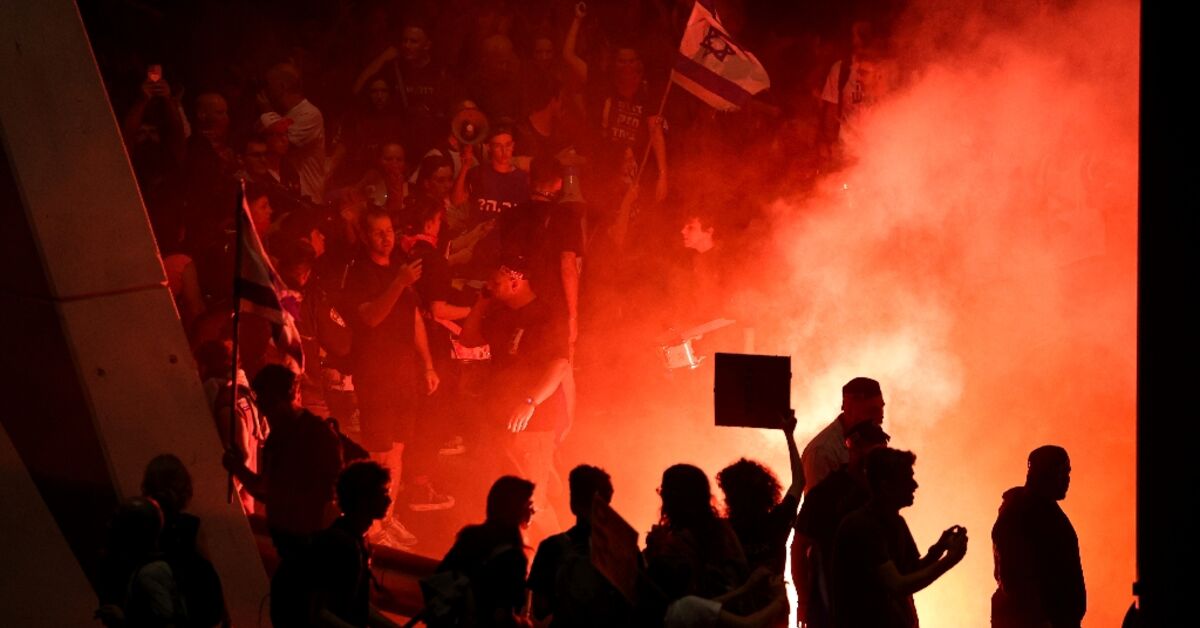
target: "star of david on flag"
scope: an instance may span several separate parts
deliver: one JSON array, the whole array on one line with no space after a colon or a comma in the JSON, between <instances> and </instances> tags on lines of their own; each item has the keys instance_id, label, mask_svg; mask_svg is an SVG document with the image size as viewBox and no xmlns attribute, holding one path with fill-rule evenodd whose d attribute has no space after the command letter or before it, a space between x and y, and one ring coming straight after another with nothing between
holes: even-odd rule
<instances>
[{"instance_id":1,"label":"star of david on flag","mask_svg":"<svg viewBox=\"0 0 1200 628\"><path fill-rule=\"evenodd\" d=\"M769 87L770 83L766 70L752 54L734 42L720 23L711 0L697 0L688 21L677 56L672 81L715 108L724 111L738 110L744 106L753 95Z\"/></svg>"}]
</instances>

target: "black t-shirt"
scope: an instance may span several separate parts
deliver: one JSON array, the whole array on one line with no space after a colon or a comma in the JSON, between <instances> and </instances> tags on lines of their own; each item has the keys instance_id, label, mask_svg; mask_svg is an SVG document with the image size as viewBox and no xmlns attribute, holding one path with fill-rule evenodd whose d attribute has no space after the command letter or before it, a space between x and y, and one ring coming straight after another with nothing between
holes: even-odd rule
<instances>
[{"instance_id":1,"label":"black t-shirt","mask_svg":"<svg viewBox=\"0 0 1200 628\"><path fill-rule=\"evenodd\" d=\"M556 128L550 135L543 135L534 127L529 118L525 118L514 128L514 154L534 158L553 159L563 150L572 145L572 141Z\"/></svg>"},{"instance_id":2,"label":"black t-shirt","mask_svg":"<svg viewBox=\"0 0 1200 628\"><path fill-rule=\"evenodd\" d=\"M397 63L395 67L403 87L403 104L410 118L414 117L426 120L437 118L446 110L446 74L443 68L436 63L430 62L423 67L417 68L402 62Z\"/></svg>"},{"instance_id":3,"label":"black t-shirt","mask_svg":"<svg viewBox=\"0 0 1200 628\"><path fill-rule=\"evenodd\" d=\"M497 220L531 198L528 173L518 168L504 174L497 172L489 166L474 166L468 173L466 181L471 201L469 222L472 226L491 220ZM474 246L471 261L465 271L465 275L474 279L487 279L501 261L502 238L498 230L493 229Z\"/></svg>"},{"instance_id":4,"label":"black t-shirt","mask_svg":"<svg viewBox=\"0 0 1200 628\"><path fill-rule=\"evenodd\" d=\"M466 182L472 203L472 222L476 223L500 217L505 212L521 203L528 201L530 196L530 185L528 173L517 168L505 173L498 172L490 166L474 166L467 174Z\"/></svg>"},{"instance_id":5,"label":"black t-shirt","mask_svg":"<svg viewBox=\"0 0 1200 628\"><path fill-rule=\"evenodd\" d=\"M409 251L409 255L414 258L419 258L423 261L421 277L414 286L421 310L426 319L426 329L431 353L438 361L450 355L450 331L432 318L431 305L434 301L452 302L456 292L451 283L451 273L445 255L430 242L425 240L417 240Z\"/></svg>"},{"instance_id":6,"label":"black t-shirt","mask_svg":"<svg viewBox=\"0 0 1200 628\"><path fill-rule=\"evenodd\" d=\"M437 568L437 572L455 571L465 575L470 579L475 605L474 625L482 627L515 625L510 622L497 622L497 617L511 617L513 613L518 613L524 608L528 562L524 553L519 531L486 521L484 524L467 526L460 531L456 540Z\"/></svg>"},{"instance_id":7,"label":"black t-shirt","mask_svg":"<svg viewBox=\"0 0 1200 628\"><path fill-rule=\"evenodd\" d=\"M1001 618L1008 621L1003 625L1041 625L1044 621L1056 626L1078 626L1086 612L1087 599L1076 531L1056 500L1039 496L1023 486L1006 490L999 514L992 530L992 537L999 589L993 599L993 624L999 626Z\"/></svg>"},{"instance_id":8,"label":"black t-shirt","mask_svg":"<svg viewBox=\"0 0 1200 628\"><path fill-rule=\"evenodd\" d=\"M547 600L553 619L551 627L605 627L632 624L632 610L623 596L590 562L590 527L580 523L566 532L549 537L540 543L529 572L528 589Z\"/></svg>"},{"instance_id":9,"label":"black t-shirt","mask_svg":"<svg viewBox=\"0 0 1200 628\"><path fill-rule=\"evenodd\" d=\"M832 549L837 528L846 515L861 507L868 501L869 495L867 489L854 479L844 465L829 475L808 492L796 520L796 529L815 542L828 556Z\"/></svg>"},{"instance_id":10,"label":"black t-shirt","mask_svg":"<svg viewBox=\"0 0 1200 628\"><path fill-rule=\"evenodd\" d=\"M400 62L395 67L404 92L395 96L399 101L402 97L405 108L407 128L406 135L406 149L413 155L422 155L433 146L444 136L447 125L445 118L449 98L448 89L449 83L444 69L439 65L431 62L420 68L415 68Z\"/></svg>"},{"instance_id":11,"label":"black t-shirt","mask_svg":"<svg viewBox=\"0 0 1200 628\"><path fill-rule=\"evenodd\" d=\"M273 422L260 459L260 466L271 488L267 508L267 520L271 530L298 535L308 535L318 531L328 523L325 513L334 496L334 487L343 463L342 446L337 434L327 421L303 409L293 420Z\"/></svg>"},{"instance_id":12,"label":"black t-shirt","mask_svg":"<svg viewBox=\"0 0 1200 628\"><path fill-rule=\"evenodd\" d=\"M369 589L370 577L366 550L362 537L351 530L344 518L339 518L332 525L315 536L309 551L308 571L313 592L326 600L326 607L340 619L354 626L366 626L369 618Z\"/></svg>"},{"instance_id":13,"label":"black t-shirt","mask_svg":"<svg viewBox=\"0 0 1200 628\"><path fill-rule=\"evenodd\" d=\"M644 150L648 137L644 119L651 113L647 105L647 91L644 87L635 91L632 98L627 98L615 92L609 93L601 102L600 118L601 140L606 146L606 151L622 151L627 147L639 151Z\"/></svg>"},{"instance_id":14,"label":"black t-shirt","mask_svg":"<svg viewBox=\"0 0 1200 628\"><path fill-rule=\"evenodd\" d=\"M782 574L785 567L787 538L793 526L799 501L793 495L785 495L781 501L770 511L761 517L753 519L738 519L729 521L742 545L750 570L763 565L776 574Z\"/></svg>"},{"instance_id":15,"label":"black t-shirt","mask_svg":"<svg viewBox=\"0 0 1200 628\"><path fill-rule=\"evenodd\" d=\"M356 260L348 270L343 293L344 312L351 322L354 335L352 355L356 379L396 378L404 376L415 365L414 320L417 303L415 294L411 288L405 290L397 300L390 313L375 327L368 326L358 310L361 305L378 298L387 289L404 260L394 258L388 266L381 266L364 256Z\"/></svg>"},{"instance_id":16,"label":"black t-shirt","mask_svg":"<svg viewBox=\"0 0 1200 628\"><path fill-rule=\"evenodd\" d=\"M422 260L422 276L414 285L415 292L419 299L421 308L427 311L432 303L436 301L449 301L453 290L451 283L451 274L448 263L441 249L435 247L433 243L425 240L417 240L408 252L409 257L414 259L418 258Z\"/></svg>"},{"instance_id":17,"label":"black t-shirt","mask_svg":"<svg viewBox=\"0 0 1200 628\"><path fill-rule=\"evenodd\" d=\"M535 387L553 361L568 358L568 347L565 319L546 299L537 298L524 307L515 310L493 301L483 320L483 334L490 347L492 358L491 386L493 409L497 414L506 417L511 408L532 394ZM565 419L566 399L560 384L551 396L537 407L526 431L552 431Z\"/></svg>"},{"instance_id":18,"label":"black t-shirt","mask_svg":"<svg viewBox=\"0 0 1200 628\"><path fill-rule=\"evenodd\" d=\"M594 170L598 189L609 194L622 194L636 175L637 167L650 139L645 119L654 112L647 102L647 90L643 85L629 99L611 90L594 102L595 110L593 119L596 126L595 143L592 149ZM652 159L647 162L647 168L657 169L656 161ZM647 174L642 183L654 180Z\"/></svg>"},{"instance_id":19,"label":"black t-shirt","mask_svg":"<svg viewBox=\"0 0 1200 628\"><path fill-rule=\"evenodd\" d=\"M878 575L878 567L892 560L900 574L912 573L919 567L920 555L906 522L898 513L880 511L870 503L845 517L835 536L834 555L833 609L836 625L842 628L915 628L918 624L912 595L891 594Z\"/></svg>"},{"instance_id":20,"label":"black t-shirt","mask_svg":"<svg viewBox=\"0 0 1200 628\"><path fill-rule=\"evenodd\" d=\"M566 307L561 276L561 255L570 251L581 257L583 253L583 230L581 216L570 206L542 200L532 200L507 212L500 222L500 230L504 253L508 255L520 254L530 262L530 279L536 294L554 303L556 307Z\"/></svg>"}]
</instances>

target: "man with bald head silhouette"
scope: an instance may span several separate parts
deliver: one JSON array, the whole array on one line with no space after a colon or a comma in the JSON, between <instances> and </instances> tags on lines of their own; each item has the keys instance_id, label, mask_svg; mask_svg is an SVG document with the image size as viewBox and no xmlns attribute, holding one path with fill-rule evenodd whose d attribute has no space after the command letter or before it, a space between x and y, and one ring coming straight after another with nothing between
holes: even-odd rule
<instances>
[{"instance_id":1,"label":"man with bald head silhouette","mask_svg":"<svg viewBox=\"0 0 1200 628\"><path fill-rule=\"evenodd\" d=\"M992 533L997 589L992 598L992 625L996 628L1078 628L1086 611L1086 590L1082 572L1077 535L1069 519L1058 504L1066 495L1070 482L1070 461L1066 449L1048 444L1029 453L1026 484L1006 490Z\"/></svg>"},{"instance_id":2,"label":"man with bald head silhouette","mask_svg":"<svg viewBox=\"0 0 1200 628\"><path fill-rule=\"evenodd\" d=\"M869 421L882 426L884 402L879 382L873 379L859 376L849 381L842 388L842 411L835 420L820 432L807 444L802 454L806 494L830 474L849 462L849 451L845 443L846 436L858 424Z\"/></svg>"}]
</instances>

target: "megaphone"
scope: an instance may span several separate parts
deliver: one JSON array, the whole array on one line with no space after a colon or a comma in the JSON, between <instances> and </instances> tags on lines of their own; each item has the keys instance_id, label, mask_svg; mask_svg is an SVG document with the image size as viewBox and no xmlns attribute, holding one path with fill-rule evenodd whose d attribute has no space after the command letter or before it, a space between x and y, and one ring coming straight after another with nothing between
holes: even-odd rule
<instances>
[{"instance_id":1,"label":"megaphone","mask_svg":"<svg viewBox=\"0 0 1200 628\"><path fill-rule=\"evenodd\" d=\"M478 108L464 108L451 119L451 133L457 140L465 145L477 145L483 143L487 136L489 127L487 118Z\"/></svg>"}]
</instances>

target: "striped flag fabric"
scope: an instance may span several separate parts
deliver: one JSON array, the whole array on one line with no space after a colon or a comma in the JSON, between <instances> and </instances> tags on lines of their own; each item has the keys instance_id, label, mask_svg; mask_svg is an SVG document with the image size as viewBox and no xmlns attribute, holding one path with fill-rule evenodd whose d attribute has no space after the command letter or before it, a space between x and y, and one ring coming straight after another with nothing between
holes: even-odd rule
<instances>
[{"instance_id":1,"label":"striped flag fabric","mask_svg":"<svg viewBox=\"0 0 1200 628\"><path fill-rule=\"evenodd\" d=\"M240 262L236 277L237 310L241 313L247 313L262 317L271 323L273 340L277 349L293 359L295 371L302 372L304 367L304 358L301 337L295 323L299 310L299 295L288 289L273 267L250 217L250 213L243 181L241 197L241 209L237 228L240 251Z\"/></svg>"},{"instance_id":2,"label":"striped flag fabric","mask_svg":"<svg viewBox=\"0 0 1200 628\"><path fill-rule=\"evenodd\" d=\"M675 83L718 110L733 111L743 108L753 95L769 87L770 83L766 70L750 52L735 43L719 21L712 0L696 0L685 30L677 56L672 78Z\"/></svg>"}]
</instances>

